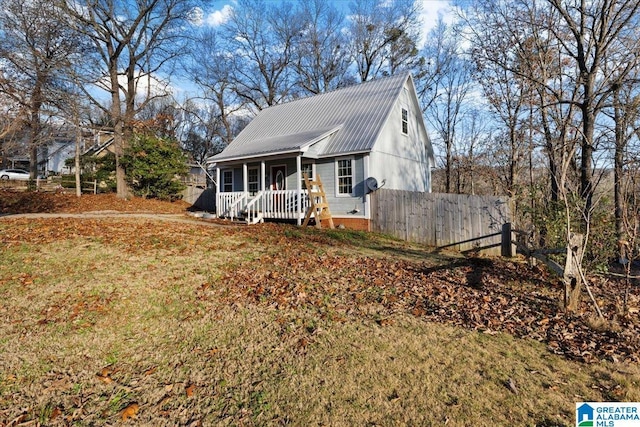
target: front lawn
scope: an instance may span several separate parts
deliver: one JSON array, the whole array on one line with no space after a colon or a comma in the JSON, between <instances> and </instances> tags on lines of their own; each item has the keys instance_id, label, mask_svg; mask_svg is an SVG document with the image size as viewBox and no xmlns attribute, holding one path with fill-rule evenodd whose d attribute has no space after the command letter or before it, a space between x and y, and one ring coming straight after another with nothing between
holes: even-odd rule
<instances>
[{"instance_id":1,"label":"front lawn","mask_svg":"<svg viewBox=\"0 0 640 427\"><path fill-rule=\"evenodd\" d=\"M449 425L574 425L575 401L640 400L640 372L638 368L637 313L596 328L589 326L590 308L585 302L584 313L567 319L556 309L560 291L554 279L541 270L520 263L436 253L379 236L343 231L330 232L269 224L249 227L204 225L200 222L171 222L138 218L1 219L0 236L3 246L0 269L0 425L40 424L47 425L111 425L123 422L144 425ZM595 283L607 313L616 306Z\"/></svg>"}]
</instances>

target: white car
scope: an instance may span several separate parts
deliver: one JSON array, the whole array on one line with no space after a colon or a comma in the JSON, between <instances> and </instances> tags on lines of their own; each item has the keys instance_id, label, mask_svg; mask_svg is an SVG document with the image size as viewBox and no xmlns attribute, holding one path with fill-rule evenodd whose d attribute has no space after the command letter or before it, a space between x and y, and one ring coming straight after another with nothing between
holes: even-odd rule
<instances>
[{"instance_id":1,"label":"white car","mask_svg":"<svg viewBox=\"0 0 640 427\"><path fill-rule=\"evenodd\" d=\"M21 169L2 169L0 172L0 179L5 180L30 180L30 174L28 171Z\"/></svg>"}]
</instances>

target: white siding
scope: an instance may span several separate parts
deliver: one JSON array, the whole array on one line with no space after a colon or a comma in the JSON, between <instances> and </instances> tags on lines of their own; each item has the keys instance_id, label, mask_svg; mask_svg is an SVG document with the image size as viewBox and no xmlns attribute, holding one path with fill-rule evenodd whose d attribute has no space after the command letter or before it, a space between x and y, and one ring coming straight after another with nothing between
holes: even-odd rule
<instances>
[{"instance_id":1,"label":"white siding","mask_svg":"<svg viewBox=\"0 0 640 427\"><path fill-rule=\"evenodd\" d=\"M336 177L335 173L336 169L335 164L336 159L324 159L316 161L316 172L322 180L325 191L332 215L339 217L363 217L365 212L364 205L365 198L364 187L364 167L363 156L353 156L354 180L354 197L336 197ZM359 210L355 214L354 210Z\"/></svg>"},{"instance_id":2,"label":"white siding","mask_svg":"<svg viewBox=\"0 0 640 427\"><path fill-rule=\"evenodd\" d=\"M409 89L403 91L392 109L371 153L370 162L370 175L378 180L380 185L385 181L384 188L391 189L412 191L429 192L431 187L430 165L433 155L430 151L431 146L421 116L421 111L414 96L413 88L407 83ZM409 125L408 134L402 134L402 108L409 111Z\"/></svg>"}]
</instances>

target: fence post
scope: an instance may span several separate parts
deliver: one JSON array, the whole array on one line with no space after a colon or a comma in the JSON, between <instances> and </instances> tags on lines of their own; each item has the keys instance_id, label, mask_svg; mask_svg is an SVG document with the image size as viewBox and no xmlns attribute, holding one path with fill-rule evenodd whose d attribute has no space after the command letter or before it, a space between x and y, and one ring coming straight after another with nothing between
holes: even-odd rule
<instances>
[{"instance_id":1,"label":"fence post","mask_svg":"<svg viewBox=\"0 0 640 427\"><path fill-rule=\"evenodd\" d=\"M501 242L501 255L504 257L513 257L514 253L512 241L512 224L509 222L502 225Z\"/></svg>"}]
</instances>

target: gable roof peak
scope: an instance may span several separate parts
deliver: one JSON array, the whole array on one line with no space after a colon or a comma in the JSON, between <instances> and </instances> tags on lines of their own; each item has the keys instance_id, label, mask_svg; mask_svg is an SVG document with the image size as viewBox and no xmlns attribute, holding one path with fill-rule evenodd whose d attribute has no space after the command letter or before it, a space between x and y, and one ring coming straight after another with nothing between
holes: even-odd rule
<instances>
[{"instance_id":1,"label":"gable roof peak","mask_svg":"<svg viewBox=\"0 0 640 427\"><path fill-rule=\"evenodd\" d=\"M287 152L300 150L309 144L310 139L302 138L298 142L294 136L311 132L317 136L329 129L341 128L336 132L330 132L324 137L321 150L317 153L319 157L325 157L360 152L366 152L372 149L380 131L402 91L407 79L411 79L410 72L405 72L369 81L273 106L260 111L244 130L227 146L223 152L213 157L213 161L235 160L263 155L283 153L286 145Z\"/></svg>"}]
</instances>

